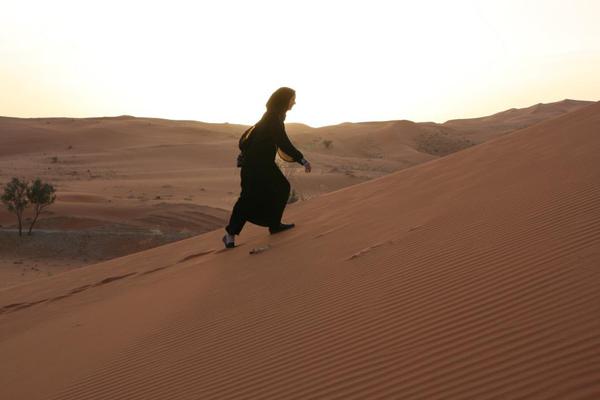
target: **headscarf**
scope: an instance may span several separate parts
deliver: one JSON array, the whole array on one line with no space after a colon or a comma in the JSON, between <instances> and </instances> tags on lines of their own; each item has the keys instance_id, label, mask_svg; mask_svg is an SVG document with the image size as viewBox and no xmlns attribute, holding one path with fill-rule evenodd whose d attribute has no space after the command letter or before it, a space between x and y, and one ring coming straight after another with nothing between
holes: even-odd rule
<instances>
[{"instance_id":1,"label":"headscarf","mask_svg":"<svg viewBox=\"0 0 600 400\"><path fill-rule=\"evenodd\" d=\"M295 95L295 90L288 87L280 87L272 93L266 104L267 109L259 122L265 122L275 120L282 123L285 119L291 98ZM256 124L246 130L239 141L239 148L243 151L249 143L248 139L249 139ZM281 158L287 161L293 160L289 155L285 154L282 150L278 148L278 152Z\"/></svg>"},{"instance_id":2,"label":"headscarf","mask_svg":"<svg viewBox=\"0 0 600 400\"><path fill-rule=\"evenodd\" d=\"M262 120L263 119L272 117L284 121L286 116L290 101L295 94L294 90L288 87L280 87L274 92L272 94L266 104L267 109L263 116Z\"/></svg>"}]
</instances>

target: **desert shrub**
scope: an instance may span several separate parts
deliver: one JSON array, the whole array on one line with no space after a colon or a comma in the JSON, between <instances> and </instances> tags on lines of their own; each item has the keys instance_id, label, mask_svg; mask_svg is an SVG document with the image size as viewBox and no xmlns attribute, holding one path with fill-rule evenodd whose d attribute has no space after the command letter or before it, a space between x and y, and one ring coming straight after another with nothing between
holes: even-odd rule
<instances>
[{"instance_id":1,"label":"desert shrub","mask_svg":"<svg viewBox=\"0 0 600 400\"><path fill-rule=\"evenodd\" d=\"M291 187L290 194L287 201L287 204L290 204L295 202L299 200L299 198L296 189L293 187Z\"/></svg>"},{"instance_id":2,"label":"desert shrub","mask_svg":"<svg viewBox=\"0 0 600 400\"><path fill-rule=\"evenodd\" d=\"M44 209L54 202L56 197L54 186L43 182L38 178L32 182L28 182L15 177L5 185L3 194L1 199L10 212L14 213L17 217L18 222L19 236L22 236L23 218L23 214L25 210L29 205L33 205L34 217L28 229L28 235L31 235L32 230L39 216Z\"/></svg>"},{"instance_id":3,"label":"desert shrub","mask_svg":"<svg viewBox=\"0 0 600 400\"><path fill-rule=\"evenodd\" d=\"M55 193L56 191L54 187L50 184L42 182L40 178L36 178L29 186L27 192L27 197L29 201L33 206L34 212L34 218L28 230L28 235L31 235L33 227L43 209L54 203L56 197Z\"/></svg>"},{"instance_id":4,"label":"desert shrub","mask_svg":"<svg viewBox=\"0 0 600 400\"><path fill-rule=\"evenodd\" d=\"M437 133L427 133L429 134L422 133L415 139L418 151L437 156L444 156L469 147L473 146L475 143L468 139L451 137L446 134L435 132Z\"/></svg>"},{"instance_id":5,"label":"desert shrub","mask_svg":"<svg viewBox=\"0 0 600 400\"><path fill-rule=\"evenodd\" d=\"M333 143L332 140L323 140L322 142L325 148L328 149L332 148L333 147Z\"/></svg>"},{"instance_id":6,"label":"desert shrub","mask_svg":"<svg viewBox=\"0 0 600 400\"><path fill-rule=\"evenodd\" d=\"M29 206L29 200L27 196L28 183L19 179L20 178L13 177L11 181L5 185L3 194L1 198L2 201L11 213L13 213L17 216L18 222L19 236L22 236L22 219L24 210Z\"/></svg>"},{"instance_id":7,"label":"desert shrub","mask_svg":"<svg viewBox=\"0 0 600 400\"><path fill-rule=\"evenodd\" d=\"M299 167L291 166L295 163L291 163L276 159L276 163L279 167L286 178L290 183L291 188L290 189L290 193L288 198L287 203L288 204L295 202L301 199L300 193L296 190L295 185L295 181L294 176L296 171Z\"/></svg>"}]
</instances>

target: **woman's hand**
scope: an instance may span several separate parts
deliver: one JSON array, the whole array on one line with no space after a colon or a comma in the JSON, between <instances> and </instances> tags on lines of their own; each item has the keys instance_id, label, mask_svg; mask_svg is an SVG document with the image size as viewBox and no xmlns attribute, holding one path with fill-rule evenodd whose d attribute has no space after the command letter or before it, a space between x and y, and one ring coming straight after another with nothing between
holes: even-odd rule
<instances>
[{"instance_id":1,"label":"woman's hand","mask_svg":"<svg viewBox=\"0 0 600 400\"><path fill-rule=\"evenodd\" d=\"M305 165L304 163L305 171L306 173L310 173L311 171L311 166L310 162L306 161Z\"/></svg>"},{"instance_id":2,"label":"woman's hand","mask_svg":"<svg viewBox=\"0 0 600 400\"><path fill-rule=\"evenodd\" d=\"M301 162L302 164L305 168L305 172L307 173L311 172L311 166L309 161L304 158L302 158Z\"/></svg>"}]
</instances>

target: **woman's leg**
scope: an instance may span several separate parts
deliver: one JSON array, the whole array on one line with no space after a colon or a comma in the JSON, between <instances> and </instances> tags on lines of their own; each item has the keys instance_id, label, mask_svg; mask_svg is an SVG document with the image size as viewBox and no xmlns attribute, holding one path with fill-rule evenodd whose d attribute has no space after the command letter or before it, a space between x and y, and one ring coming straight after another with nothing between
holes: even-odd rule
<instances>
[{"instance_id":1,"label":"woman's leg","mask_svg":"<svg viewBox=\"0 0 600 400\"><path fill-rule=\"evenodd\" d=\"M248 197L249 191L247 186L249 182L246 169L242 167L240 171L241 189L241 193L232 210L229 222L225 229L230 235L239 235L244 226L247 219L248 205Z\"/></svg>"},{"instance_id":2,"label":"woman's leg","mask_svg":"<svg viewBox=\"0 0 600 400\"><path fill-rule=\"evenodd\" d=\"M227 232L231 235L239 235L244 226L246 221L245 214L245 199L240 196L235 204L230 217L229 223L225 228Z\"/></svg>"},{"instance_id":3,"label":"woman's leg","mask_svg":"<svg viewBox=\"0 0 600 400\"><path fill-rule=\"evenodd\" d=\"M272 214L272 221L269 227L278 227L281 222L282 216L288 201L291 188L291 186L289 182L277 166L277 174L276 172L277 179L274 183L274 208Z\"/></svg>"}]
</instances>

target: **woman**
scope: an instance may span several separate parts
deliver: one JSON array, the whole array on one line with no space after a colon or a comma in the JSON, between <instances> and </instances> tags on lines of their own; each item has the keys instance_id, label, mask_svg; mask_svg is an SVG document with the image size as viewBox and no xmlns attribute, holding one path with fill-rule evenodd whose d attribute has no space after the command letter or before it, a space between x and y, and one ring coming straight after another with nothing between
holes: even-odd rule
<instances>
[{"instance_id":1,"label":"woman","mask_svg":"<svg viewBox=\"0 0 600 400\"><path fill-rule=\"evenodd\" d=\"M286 133L284 123L287 111L291 109L295 103L295 91L287 87L281 87L272 94L266 104L267 109L260 120L243 134L239 142L239 147L243 155L243 161L241 167L241 193L233 208L229 223L225 229L227 233L222 239L227 248L235 247L235 235L239 235L246 221L262 226L268 227L271 234L277 233L292 228L295 224L285 224L280 221L290 193L290 184L274 161L277 152L283 160L290 162L297 162L304 166L307 173L311 171L311 166L300 151L293 146Z\"/></svg>"}]
</instances>

